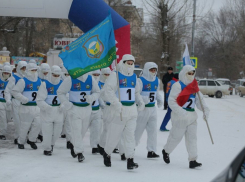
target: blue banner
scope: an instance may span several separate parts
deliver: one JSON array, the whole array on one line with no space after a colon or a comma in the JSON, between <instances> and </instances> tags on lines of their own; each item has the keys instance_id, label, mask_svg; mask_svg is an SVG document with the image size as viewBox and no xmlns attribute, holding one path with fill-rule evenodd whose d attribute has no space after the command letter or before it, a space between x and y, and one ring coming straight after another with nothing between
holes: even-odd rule
<instances>
[{"instance_id":1,"label":"blue banner","mask_svg":"<svg viewBox=\"0 0 245 182\"><path fill-rule=\"evenodd\" d=\"M111 16L111 14L100 23L92 29L82 36L75 41L63 48L59 56L63 61L64 66L68 71L72 78L77 78L88 72L99 69L109 67L116 58L116 52L115 39Z\"/></svg>"}]
</instances>

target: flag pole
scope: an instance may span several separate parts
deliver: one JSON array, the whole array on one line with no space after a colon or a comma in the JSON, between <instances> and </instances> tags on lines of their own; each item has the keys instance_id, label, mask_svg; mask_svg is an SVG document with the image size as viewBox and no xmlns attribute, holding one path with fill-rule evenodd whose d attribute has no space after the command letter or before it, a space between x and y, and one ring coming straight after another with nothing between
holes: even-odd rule
<instances>
[{"instance_id":1,"label":"flag pole","mask_svg":"<svg viewBox=\"0 0 245 182\"><path fill-rule=\"evenodd\" d=\"M214 144L212 136L208 122L206 116L204 112L204 108L203 105L199 92L197 92L197 93L200 103L204 116L204 119L207 125L207 126L211 140L212 144Z\"/></svg>"},{"instance_id":2,"label":"flag pole","mask_svg":"<svg viewBox=\"0 0 245 182\"><path fill-rule=\"evenodd\" d=\"M117 59L115 60L116 64L116 68L117 80L117 84L118 94L119 102L121 103L120 93L119 82L118 68L117 64L118 66L117 62ZM122 122L122 113L120 110L120 118Z\"/></svg>"}]
</instances>

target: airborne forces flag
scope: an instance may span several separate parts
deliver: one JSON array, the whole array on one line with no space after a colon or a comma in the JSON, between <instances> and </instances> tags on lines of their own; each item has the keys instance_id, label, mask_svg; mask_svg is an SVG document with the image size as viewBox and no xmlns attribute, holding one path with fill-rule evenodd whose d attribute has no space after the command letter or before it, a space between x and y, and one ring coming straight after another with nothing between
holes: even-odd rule
<instances>
[{"instance_id":1,"label":"airborne forces flag","mask_svg":"<svg viewBox=\"0 0 245 182\"><path fill-rule=\"evenodd\" d=\"M80 37L75 41L64 47L60 53L59 56L63 61L64 66L68 71L72 78L77 78L91 71L96 70L103 68L109 67L116 58L116 52L115 39L111 15L108 15L102 22L86 33Z\"/></svg>"}]
</instances>

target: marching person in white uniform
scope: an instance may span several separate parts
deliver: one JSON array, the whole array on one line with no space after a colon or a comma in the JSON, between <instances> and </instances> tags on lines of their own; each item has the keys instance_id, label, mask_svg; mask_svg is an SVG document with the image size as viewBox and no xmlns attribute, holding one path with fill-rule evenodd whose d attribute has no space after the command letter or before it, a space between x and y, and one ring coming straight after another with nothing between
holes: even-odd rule
<instances>
[{"instance_id":1,"label":"marching person in white uniform","mask_svg":"<svg viewBox=\"0 0 245 182\"><path fill-rule=\"evenodd\" d=\"M141 137L144 131L145 129L147 133L147 149L148 151L147 158L157 158L160 156L156 154L157 146L157 110L155 106L157 100L157 106L161 108L163 104L163 100L159 93L159 83L157 75L158 66L153 62L148 62L144 64L144 68L142 74L138 80L139 86L141 91L141 95L143 99L145 104L145 108L144 110L139 112L138 115L136 128L135 133L136 147L139 143Z\"/></svg>"},{"instance_id":2,"label":"marching person in white uniform","mask_svg":"<svg viewBox=\"0 0 245 182\"><path fill-rule=\"evenodd\" d=\"M67 77L63 82L57 91L58 97L68 112L67 111L67 115L71 129L72 137L72 143L70 144L71 154L74 158L78 156L78 161L81 162L85 159L83 155L84 150L83 146L82 135L83 122L89 121L91 115L92 109L91 105L95 100L99 98L100 94L100 90L98 84L92 76L87 74L85 74L75 79L71 77ZM69 91L69 99L65 96Z\"/></svg>"},{"instance_id":3,"label":"marching person in white uniform","mask_svg":"<svg viewBox=\"0 0 245 182\"><path fill-rule=\"evenodd\" d=\"M138 110L143 110L145 105L140 95L141 90L137 81L137 77L134 73L134 66L135 58L131 55L125 54L118 66L119 81L114 71L109 77L101 92L101 96L103 100L110 102L111 113L111 122L108 129L107 139L105 147L104 157L104 163L106 167L111 167L111 161L110 156L112 152L115 148L123 136L125 153L127 160L127 169L131 170L137 168L138 164L134 162L134 156L135 142L134 133L136 125L137 115L137 108L135 102L135 98L137 98L139 102ZM119 93L120 91L120 101L118 97ZM123 116L121 121L120 113ZM118 88L118 82L119 84L119 91Z\"/></svg>"},{"instance_id":4,"label":"marching person in white uniform","mask_svg":"<svg viewBox=\"0 0 245 182\"><path fill-rule=\"evenodd\" d=\"M21 125L20 126L20 135L18 139L18 148L20 149L24 149L24 144L25 144L28 132L29 131L28 139L27 142L33 149L37 149L37 147L35 143L38 135L40 131L40 110L38 106L37 108L36 99L38 90L41 84L41 80L38 77L37 69L38 69L37 65L33 63L29 63L27 66L26 72L26 76L22 79L20 79L14 87L11 93L15 99L19 100L21 104L19 110L19 116Z\"/></svg>"},{"instance_id":5,"label":"marching person in white uniform","mask_svg":"<svg viewBox=\"0 0 245 182\"><path fill-rule=\"evenodd\" d=\"M169 155L176 147L180 142L185 135L185 142L187 150L189 157L188 156L189 162L189 168L193 168L198 167L203 164L196 162L197 156L197 114L195 110L195 106L202 111L201 103L203 104L204 110L204 117L208 118L209 114L209 110L204 101L203 96L199 90L196 80L194 80L195 74L195 68L189 65L184 66L179 75L179 82L174 83L171 90L170 95L168 99L169 106L172 111L171 115L172 127L167 142L162 151L163 155L163 158L166 163L170 163ZM201 98L201 102L197 94L198 91Z\"/></svg>"},{"instance_id":6,"label":"marching person in white uniform","mask_svg":"<svg viewBox=\"0 0 245 182\"><path fill-rule=\"evenodd\" d=\"M92 112L90 118L91 119L87 121L87 120L83 122L82 133L82 135L83 139L89 127L90 131L90 145L92 149L92 154L96 154L99 153L97 146L99 143L100 136L102 123L101 119L102 120L100 105L99 100L98 98L97 100L93 101L92 106ZM100 70L97 70L90 72L96 82L98 83L100 76Z\"/></svg>"},{"instance_id":7,"label":"marching person in white uniform","mask_svg":"<svg viewBox=\"0 0 245 182\"><path fill-rule=\"evenodd\" d=\"M25 76L25 72L27 64L25 61L19 61L16 69L16 73L12 74L12 77L9 78L9 82L6 88L5 93L6 105L7 103L8 107L11 107L12 104L14 127L15 125L14 139L15 137L14 142L16 144L18 144L18 139L20 131L20 125L19 112L20 102L16 99L12 97L11 92L13 88L20 79L21 79ZM12 98L12 102L11 100Z\"/></svg>"},{"instance_id":8,"label":"marching person in white uniform","mask_svg":"<svg viewBox=\"0 0 245 182\"><path fill-rule=\"evenodd\" d=\"M11 104L11 100L10 103L8 101L8 106L5 99L5 93L6 87L8 84L10 76L11 78L12 71L11 67L7 65L2 68L2 70L0 80L0 140L6 140L7 126L7 112L12 110Z\"/></svg>"},{"instance_id":9,"label":"marching person in white uniform","mask_svg":"<svg viewBox=\"0 0 245 182\"><path fill-rule=\"evenodd\" d=\"M42 130L43 138L44 155L51 156L53 151L53 145L54 147L56 141L59 137L62 131L62 129L64 118L63 110L65 110L60 103L60 102L57 96L57 91L62 82L60 78L60 77L62 73L60 67L55 65L56 66L52 66L51 71L51 76L50 80L44 80L41 85L38 91L37 96L37 104L40 109L40 114Z\"/></svg>"},{"instance_id":10,"label":"marching person in white uniform","mask_svg":"<svg viewBox=\"0 0 245 182\"><path fill-rule=\"evenodd\" d=\"M105 101L100 97L100 106L103 110L102 109L103 115L103 127L102 132L100 136L100 140L98 146L99 151L102 156L104 153L104 148L106 143L106 139L109 123L111 122L110 115L111 117L110 103ZM101 74L99 82L99 85L100 89L103 89L105 83L109 76L110 76L111 72L110 68L105 68L101 70Z\"/></svg>"}]
</instances>

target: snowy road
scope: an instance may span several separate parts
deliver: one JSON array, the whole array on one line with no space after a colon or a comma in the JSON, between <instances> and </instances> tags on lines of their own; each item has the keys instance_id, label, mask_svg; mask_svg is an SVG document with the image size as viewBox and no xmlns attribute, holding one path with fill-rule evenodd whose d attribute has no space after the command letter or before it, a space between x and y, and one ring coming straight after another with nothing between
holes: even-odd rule
<instances>
[{"instance_id":1,"label":"snowy road","mask_svg":"<svg viewBox=\"0 0 245 182\"><path fill-rule=\"evenodd\" d=\"M20 150L13 144L13 140L0 141L0 182L16 182L14 181L26 182L91 182L97 181L104 182L116 181L117 182L139 182L137 181L146 182L152 181L157 182L163 181L174 182L188 182L192 181L205 182L210 181L222 171L233 159L245 145L245 99L237 96L228 96L221 99L209 98L205 99L211 111L209 122L215 144L212 145L209 137L207 128L205 123L202 119L202 113L198 111L199 118L198 121L198 152L199 156L198 161L204 164L200 169L189 169L186 150L183 139L180 144L170 156L171 163L167 165L163 162L161 151L167 139L169 133L158 132L158 154L161 154L161 158L152 160L146 158L147 153L146 148L146 132L142 137L140 145L136 148L135 161L139 164L139 168L131 172L127 171L125 162L120 161L120 156L116 154L112 154L112 168L107 168L104 166L102 156L91 154L91 149L89 145L89 133L87 133L85 140L85 156L86 160L82 163L78 163L77 159L73 159L70 155L69 150L65 149L65 139L59 139L54 149L53 157L43 156L42 144L38 144L38 150L34 151L27 144L25 150ZM160 126L162 119L166 112L158 108L158 128ZM13 127L11 122L9 126L10 134ZM171 128L171 122L166 128Z\"/></svg>"}]
</instances>

